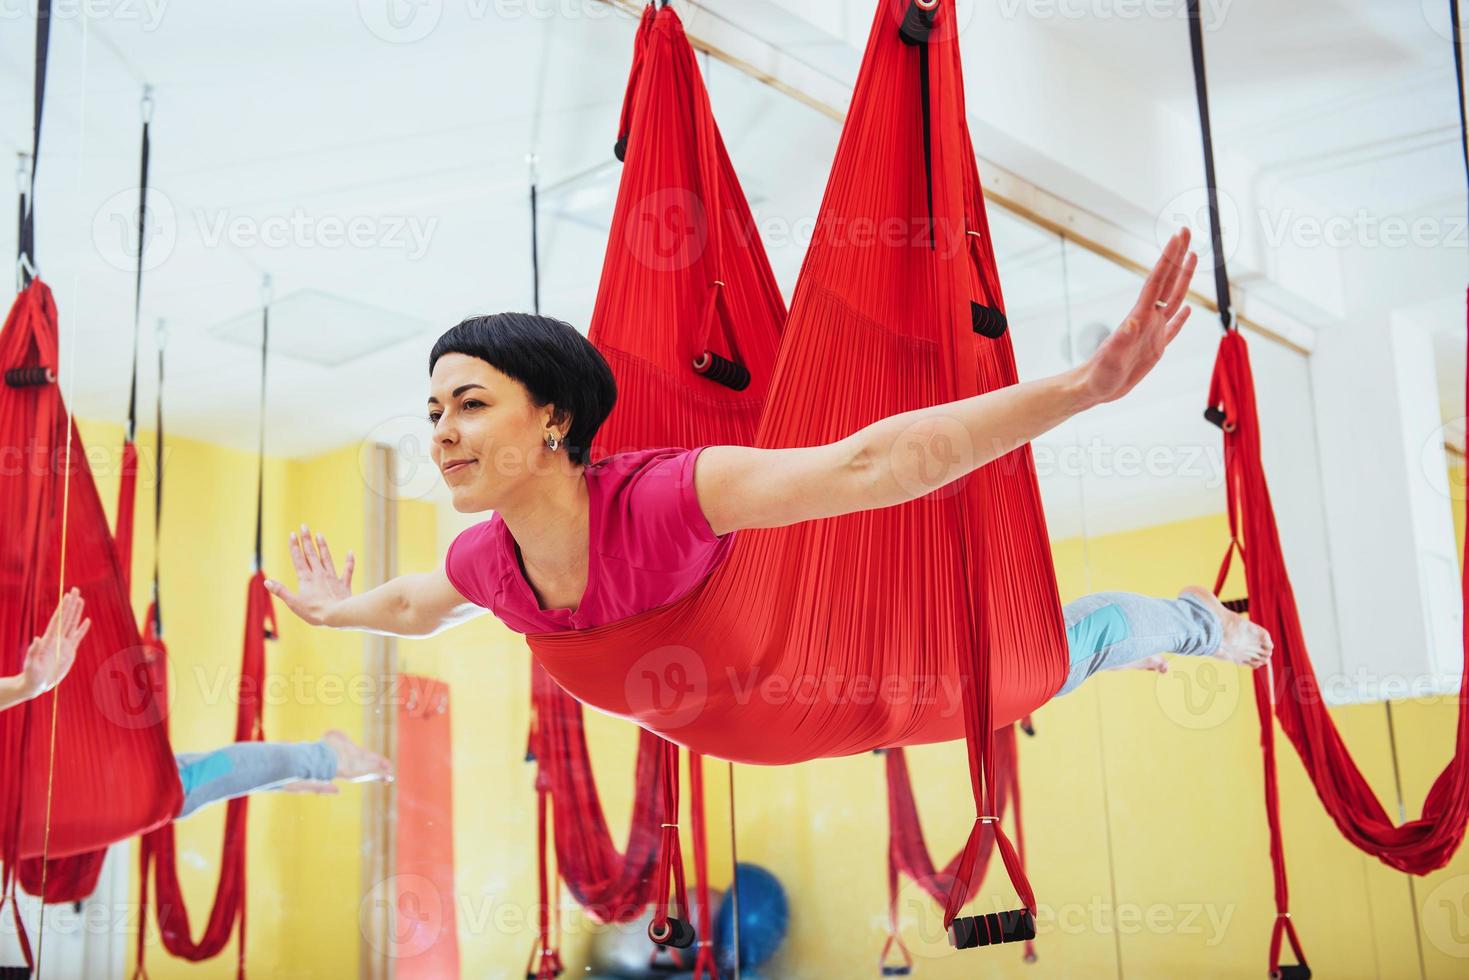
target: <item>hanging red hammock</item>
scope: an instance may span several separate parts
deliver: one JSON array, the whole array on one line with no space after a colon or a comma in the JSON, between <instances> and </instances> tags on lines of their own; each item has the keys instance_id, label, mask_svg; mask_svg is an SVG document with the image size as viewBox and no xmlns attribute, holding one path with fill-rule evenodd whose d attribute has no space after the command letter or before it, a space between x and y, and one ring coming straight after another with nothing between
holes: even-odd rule
<instances>
[{"instance_id":1,"label":"hanging red hammock","mask_svg":"<svg viewBox=\"0 0 1469 980\"><path fill-rule=\"evenodd\" d=\"M140 247L137 253L133 314L134 324L133 356L128 417L125 432L113 537L116 547L123 594L130 595L130 582L138 457L135 443L138 365L137 359L143 275L144 249ZM45 903L75 902L84 899L94 891L106 857L106 848L48 861L29 859L18 865L18 878L22 888L34 895L41 895ZM139 241L146 226L150 151L151 96L145 87L140 162ZM42 68L37 77L38 90L44 95L44 72ZM49 28L38 25L38 30L46 34L42 47L49 46ZM27 215L26 202L22 199L20 213ZM46 59L43 54L37 61L43 65ZM43 0L42 7L49 8L49 0ZM39 136L39 111L37 117L37 140Z\"/></svg>"},{"instance_id":2,"label":"hanging red hammock","mask_svg":"<svg viewBox=\"0 0 1469 980\"><path fill-rule=\"evenodd\" d=\"M1275 643L1271 681L1258 671L1256 678L1266 699L1273 698L1275 717L1297 751L1328 813L1351 844L1402 871L1421 875L1446 865L1463 840L1469 816L1469 673L1461 686L1455 756L1432 784L1420 818L1395 826L1350 755L1329 714L1310 661L1282 549L1260 453L1260 427L1246 341L1241 333L1231 330L1221 341L1210 391L1210 404L1222 410L1232 551L1239 550L1245 569L1251 619L1269 632Z\"/></svg>"},{"instance_id":3,"label":"hanging red hammock","mask_svg":"<svg viewBox=\"0 0 1469 980\"><path fill-rule=\"evenodd\" d=\"M80 587L93 623L67 683L49 695L0 715L0 856L9 879L21 858L84 854L167 822L181 805L181 793L164 727L164 712L148 679L146 652L131 613L124 576L78 432L68 417L54 378L57 365L56 307L46 284L36 279L17 298L0 335L0 366L7 382L0 392L0 444L18 452L24 465L6 468L0 482L0 523L17 531L2 542L6 589L0 605L0 673L15 674L29 637L38 634L63 588ZM64 549L66 581L60 580Z\"/></svg>"},{"instance_id":4,"label":"hanging red hammock","mask_svg":"<svg viewBox=\"0 0 1469 980\"><path fill-rule=\"evenodd\" d=\"M1265 752L1266 795L1279 914L1272 939L1271 967L1277 968L1282 937L1290 941L1300 959L1300 946L1289 918L1283 849L1280 839L1272 715L1295 748L1324 807L1348 842L1400 871L1422 875L1446 865L1462 843L1469 820L1469 637L1465 645L1465 678L1461 686L1454 756L1432 784L1419 817L1398 825L1390 817L1351 756L1328 711L1311 664L1282 550L1260 451L1260 426L1246 340L1233 329L1221 341L1208 400L1223 428L1231 542L1219 580L1221 587L1233 553L1238 550L1245 568L1250 618L1269 632L1275 644L1270 671L1256 671L1254 678ZM1462 596L1469 607L1468 587Z\"/></svg>"},{"instance_id":5,"label":"hanging red hammock","mask_svg":"<svg viewBox=\"0 0 1469 980\"><path fill-rule=\"evenodd\" d=\"M247 880L246 859L248 796L228 800L221 848L220 871L204 934L198 942L193 941L189 915L178 878L174 828L172 822L139 839L139 915L134 980L145 977L146 921L150 895L150 874L156 883L155 920L165 949L173 955L196 963L220 954L237 928L236 971L241 980L245 977ZM254 572L247 584L246 607L239 678L237 682L235 742L264 741L262 696L265 673L265 642L278 634L273 601L264 586L263 555L264 419L262 415L255 518ZM168 652L161 635L159 568L155 560L153 589L155 597L147 611L145 636L155 687L166 696ZM164 438L161 394L164 376L163 352L160 345L158 361L159 396L157 401L155 471L155 520L161 522L164 479ZM261 392L264 405L269 334L269 305L262 311Z\"/></svg>"},{"instance_id":6,"label":"hanging red hammock","mask_svg":"<svg viewBox=\"0 0 1469 980\"><path fill-rule=\"evenodd\" d=\"M108 849L102 848L67 857L44 860L37 858L24 859L17 864L17 879L22 889L49 904L82 901L95 891ZM121 584L123 595L130 595L130 581L138 457L135 443L128 437L123 446L114 538L122 579Z\"/></svg>"},{"instance_id":7,"label":"hanging red hammock","mask_svg":"<svg viewBox=\"0 0 1469 980\"><path fill-rule=\"evenodd\" d=\"M1253 675L1263 754L1266 810L1277 913L1268 954L1271 975L1292 980L1311 976L1289 909L1289 892L1280 822L1274 724L1276 720L1295 749L1325 809L1347 841L1393 868L1420 876L1446 865L1462 843L1469 820L1469 615L1465 617L1463 664L1454 755L1431 786L1419 817L1397 826L1391 819L1350 754L1329 713L1310 660L1281 544L1261 455L1261 434L1248 346L1233 317L1219 224L1202 29L1198 0L1188 0L1191 47L1202 136L1219 312L1226 331L1217 354L1205 416L1223 430L1230 542L1215 585L1216 594L1223 586L1236 551L1245 567L1248 601L1239 604L1275 641L1271 666ZM1458 0L1450 0L1462 138L1467 136ZM1281 965L1283 943L1290 945L1298 963ZM1469 614L1469 581L1461 580L1461 601ZM1465 148L1464 164L1469 175L1469 148Z\"/></svg>"},{"instance_id":8,"label":"hanging red hammock","mask_svg":"<svg viewBox=\"0 0 1469 980\"><path fill-rule=\"evenodd\" d=\"M178 877L174 827L172 821L141 837L139 855L139 917L134 979L146 978L145 953L146 916L149 907L150 871L156 884L155 921L165 949L174 956L197 962L219 955L237 928L237 977L245 977L246 931L246 836L249 798L245 795L227 802L218 882L204 934L196 943L192 937L190 918ZM248 581L242 657L237 695L236 742L263 741L261 692L264 684L265 641L277 634L272 598L264 586L265 574L258 569ZM155 655L153 668L160 690L166 683L167 648L155 632L156 608L149 605L146 641Z\"/></svg>"},{"instance_id":9,"label":"hanging red hammock","mask_svg":"<svg viewBox=\"0 0 1469 980\"><path fill-rule=\"evenodd\" d=\"M1030 449L1021 448L945 490L899 507L781 528L741 532L728 560L688 597L597 630L528 636L533 653L557 683L578 698L693 749L733 761L779 764L895 746L968 737L972 788L980 818L994 817L992 731L1049 700L1064 680L1068 653ZM943 27L954 12L948 1L932 5L935 29L923 44L904 43L897 28L911 8L902 0L882 0L811 247L803 269L755 443L770 448L834 441L877 419L1016 382L1009 339L986 337L1005 321L980 186L966 124L957 37ZM696 324L662 317L650 282L667 264L731 261L718 235L700 247L698 220L662 221L635 207L616 216L598 307L604 351L630 349L616 335L649 330L684 355L635 386L638 398L619 405L621 425L640 426L720 393L699 369L713 363L728 386L737 388L759 351L746 349L729 277L707 267L707 316ZM996 824L998 844L1028 910L1034 903L1009 841ZM669 160L643 161L654 199L680 184L659 174ZM955 880L969 880L982 836L976 821ZM633 159L643 127L661 123L634 108L627 146ZM696 194L673 191L685 220L704 206ZM969 921L953 938L962 946L991 941ZM945 914L952 923L964 889L955 888ZM957 687L964 689L962 706L940 696Z\"/></svg>"}]
</instances>

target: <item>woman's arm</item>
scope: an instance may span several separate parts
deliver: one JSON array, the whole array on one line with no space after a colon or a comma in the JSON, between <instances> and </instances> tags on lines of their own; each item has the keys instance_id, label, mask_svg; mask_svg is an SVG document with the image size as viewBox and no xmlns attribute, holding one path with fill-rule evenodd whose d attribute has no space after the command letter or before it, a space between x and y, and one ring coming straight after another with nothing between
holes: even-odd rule
<instances>
[{"instance_id":1,"label":"woman's arm","mask_svg":"<svg viewBox=\"0 0 1469 980\"><path fill-rule=\"evenodd\" d=\"M265 587L310 625L404 637L429 637L487 611L463 598L442 570L400 576L359 595L351 595L351 579L355 558L349 550L342 575L338 575L325 538L303 525L300 534L290 534L290 552L298 580L298 591L293 593L276 580L266 580Z\"/></svg>"},{"instance_id":2,"label":"woman's arm","mask_svg":"<svg viewBox=\"0 0 1469 980\"><path fill-rule=\"evenodd\" d=\"M735 446L711 446L699 455L694 482L701 507L716 535L741 528L774 527L899 504L926 495L1023 445L1087 408L1117 399L1129 392L1157 363L1190 314L1183 301L1198 258L1187 250L1189 235L1185 228L1171 239L1144 284L1134 309L1086 364L1062 374L882 419L833 444L806 448L767 450Z\"/></svg>"},{"instance_id":3,"label":"woman's arm","mask_svg":"<svg viewBox=\"0 0 1469 980\"><path fill-rule=\"evenodd\" d=\"M75 586L63 598L51 617L44 635L33 639L26 653L22 674L0 678L0 712L34 698L57 686L65 677L74 664L78 646L91 627L91 619L81 620L84 602Z\"/></svg>"}]
</instances>

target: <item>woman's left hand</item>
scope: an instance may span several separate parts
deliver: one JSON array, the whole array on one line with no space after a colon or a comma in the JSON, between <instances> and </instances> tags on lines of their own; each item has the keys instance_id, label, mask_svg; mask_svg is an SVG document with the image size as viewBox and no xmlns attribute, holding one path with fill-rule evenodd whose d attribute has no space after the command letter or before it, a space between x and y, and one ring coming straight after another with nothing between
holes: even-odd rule
<instances>
[{"instance_id":1,"label":"woman's left hand","mask_svg":"<svg viewBox=\"0 0 1469 980\"><path fill-rule=\"evenodd\" d=\"M1171 238L1144 284L1134 309L1082 368L1082 382L1089 402L1096 404L1113 401L1126 395L1156 366L1168 344L1172 341L1188 318L1191 309L1183 303L1197 263L1197 254L1188 251L1190 233L1184 227Z\"/></svg>"}]
</instances>

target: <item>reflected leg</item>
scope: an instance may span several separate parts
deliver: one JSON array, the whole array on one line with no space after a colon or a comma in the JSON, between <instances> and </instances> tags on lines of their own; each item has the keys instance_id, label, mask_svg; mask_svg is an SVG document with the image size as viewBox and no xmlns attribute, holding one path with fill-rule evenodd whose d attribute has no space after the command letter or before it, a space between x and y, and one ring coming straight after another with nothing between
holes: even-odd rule
<instances>
[{"instance_id":1,"label":"reflected leg","mask_svg":"<svg viewBox=\"0 0 1469 980\"><path fill-rule=\"evenodd\" d=\"M209 753L189 753L175 756L184 792L184 804L176 819L188 816L205 804L246 795L253 792L275 789L299 780L328 782L336 778L338 765L336 752L324 740L299 743L269 742L247 742L235 743Z\"/></svg>"}]
</instances>

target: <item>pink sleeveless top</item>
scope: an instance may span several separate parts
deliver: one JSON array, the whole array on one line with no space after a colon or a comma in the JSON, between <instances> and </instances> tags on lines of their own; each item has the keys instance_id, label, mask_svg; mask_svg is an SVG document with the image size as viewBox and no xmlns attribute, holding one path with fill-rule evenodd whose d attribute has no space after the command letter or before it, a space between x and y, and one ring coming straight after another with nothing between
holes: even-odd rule
<instances>
[{"instance_id":1,"label":"pink sleeveless top","mask_svg":"<svg viewBox=\"0 0 1469 980\"><path fill-rule=\"evenodd\" d=\"M687 594L724 560L732 546L735 531L716 537L699 505L693 482L694 464L701 449L660 449L620 453L585 467L590 507L590 548L587 587L577 609L542 609L524 574L518 546L498 514L461 532L450 545L445 560L445 573L464 598L491 611L516 633L543 633L593 628L661 606Z\"/></svg>"}]
</instances>

